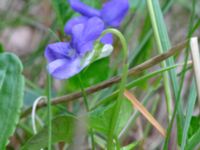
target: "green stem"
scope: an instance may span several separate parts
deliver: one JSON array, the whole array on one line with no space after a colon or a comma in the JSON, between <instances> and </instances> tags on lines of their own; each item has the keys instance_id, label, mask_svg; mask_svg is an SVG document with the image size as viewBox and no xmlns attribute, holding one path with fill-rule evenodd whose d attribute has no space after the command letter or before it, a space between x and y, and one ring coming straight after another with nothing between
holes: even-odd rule
<instances>
[{"instance_id":1,"label":"green stem","mask_svg":"<svg viewBox=\"0 0 200 150\"><path fill-rule=\"evenodd\" d=\"M81 78L81 75L77 76L79 77L79 81L82 94L83 94L84 104L86 108L86 111L89 112L90 110L88 103L87 95L84 88ZM89 130L92 146L92 150L95 150L95 145L94 136L94 132L92 128L89 129Z\"/></svg>"},{"instance_id":2,"label":"green stem","mask_svg":"<svg viewBox=\"0 0 200 150\"><path fill-rule=\"evenodd\" d=\"M81 90L83 97L85 108L86 106L86 111L89 112L89 107L87 97L87 95L84 89L83 83L82 82L80 74L78 77L79 77L79 82Z\"/></svg>"},{"instance_id":3,"label":"green stem","mask_svg":"<svg viewBox=\"0 0 200 150\"><path fill-rule=\"evenodd\" d=\"M47 85L47 95L48 105L47 103L48 111L48 150L51 150L52 140L52 124L51 119L52 121L51 106L51 77L48 73L47 80L48 84Z\"/></svg>"},{"instance_id":4,"label":"green stem","mask_svg":"<svg viewBox=\"0 0 200 150\"><path fill-rule=\"evenodd\" d=\"M117 124L118 116L119 118L120 109L122 102L123 97L123 93L125 89L126 81L128 73L128 65L127 61L128 55L128 48L127 43L124 37L121 32L115 29L108 29L104 31L99 39L100 40L105 34L110 33L111 33L115 35L119 38L122 45L123 55L123 68L122 77L119 90L119 94L116 102L114 106L112 119L111 120L108 136L107 149L109 150L113 150L114 148L114 146L113 139L118 136L114 134L116 133L115 132Z\"/></svg>"},{"instance_id":5,"label":"green stem","mask_svg":"<svg viewBox=\"0 0 200 150\"><path fill-rule=\"evenodd\" d=\"M116 150L120 150L121 148L121 147L118 137L115 137L116 146Z\"/></svg>"},{"instance_id":6,"label":"green stem","mask_svg":"<svg viewBox=\"0 0 200 150\"><path fill-rule=\"evenodd\" d=\"M95 150L95 146L94 133L93 129L91 127L90 131L91 139L92 146L92 150Z\"/></svg>"},{"instance_id":7,"label":"green stem","mask_svg":"<svg viewBox=\"0 0 200 150\"><path fill-rule=\"evenodd\" d=\"M147 3L150 15L152 21L152 25L153 27L156 40L158 46L159 52L161 55L164 52L161 41L157 25L156 17L155 14L152 2L152 0L147 0ZM168 119L170 119L172 115L172 96L170 88L170 82L169 75L166 71L164 74L163 72L164 83L164 87L166 99L167 109L168 115ZM167 66L165 61L162 63L161 64L162 68L165 68Z\"/></svg>"}]
</instances>

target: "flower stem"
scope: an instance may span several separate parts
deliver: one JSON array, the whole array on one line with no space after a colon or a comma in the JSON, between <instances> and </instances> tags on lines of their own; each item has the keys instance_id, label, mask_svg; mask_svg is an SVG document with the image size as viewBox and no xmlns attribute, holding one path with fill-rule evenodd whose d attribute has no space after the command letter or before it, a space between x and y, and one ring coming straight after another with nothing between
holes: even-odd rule
<instances>
[{"instance_id":1,"label":"flower stem","mask_svg":"<svg viewBox=\"0 0 200 150\"><path fill-rule=\"evenodd\" d=\"M48 111L48 150L51 150L52 140L52 124L51 119L52 121L51 106L51 77L48 73L47 80L47 99L48 103L47 101L48 105L47 103Z\"/></svg>"},{"instance_id":2,"label":"flower stem","mask_svg":"<svg viewBox=\"0 0 200 150\"><path fill-rule=\"evenodd\" d=\"M79 81L81 90L83 96L84 102L85 108L86 106L86 111L89 112L90 110L88 103L87 95L84 88L81 77L81 75L77 76L79 77ZM91 137L92 150L95 150L95 145L94 136L94 132L92 128L89 129L90 139Z\"/></svg>"},{"instance_id":3,"label":"flower stem","mask_svg":"<svg viewBox=\"0 0 200 150\"><path fill-rule=\"evenodd\" d=\"M86 106L86 111L89 112L89 107L87 97L87 95L84 89L84 88L81 77L79 74L78 79L79 77L79 82L82 94L84 102L85 108Z\"/></svg>"},{"instance_id":4,"label":"flower stem","mask_svg":"<svg viewBox=\"0 0 200 150\"><path fill-rule=\"evenodd\" d=\"M115 144L113 142L114 138L119 136L115 135L115 131L117 126L118 116L119 118L120 108L122 104L123 94L123 93L125 89L126 81L128 74L128 65L127 61L128 55L128 48L126 40L120 31L111 28L104 31L99 39L100 40L105 34L110 33L111 33L117 36L119 39L122 45L123 55L123 68L122 77L119 89L119 94L116 102L113 109L113 116L112 116L109 130L108 137L107 148L108 150L112 150L115 149ZM116 140L118 140L117 138Z\"/></svg>"}]
</instances>

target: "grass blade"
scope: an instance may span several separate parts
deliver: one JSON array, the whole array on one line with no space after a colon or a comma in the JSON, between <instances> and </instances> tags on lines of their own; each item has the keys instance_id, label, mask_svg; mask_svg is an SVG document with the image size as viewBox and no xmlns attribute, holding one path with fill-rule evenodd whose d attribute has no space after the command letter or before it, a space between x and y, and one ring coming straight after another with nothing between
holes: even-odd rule
<instances>
[{"instance_id":1,"label":"grass blade","mask_svg":"<svg viewBox=\"0 0 200 150\"><path fill-rule=\"evenodd\" d=\"M157 42L157 44L161 52L166 51L171 47L171 44L168 35L167 30L162 13L162 12L160 8L158 0L147 0L149 8L151 15L154 32ZM181 103L180 98L181 89L183 88L179 88L179 86L175 69L171 70L169 72L173 89L173 93L175 97L176 101L175 107L170 124L168 130L167 137L165 142L164 149L168 149L168 144L172 126L173 124L176 113L177 112L178 112L177 117L177 125L178 135L178 139L180 139L181 131L179 130L183 128L184 121L182 101ZM174 63L174 59L172 58L168 58L170 59L166 60L166 65L173 65ZM166 80L168 80L167 75L164 76L166 76Z\"/></svg>"},{"instance_id":2,"label":"grass blade","mask_svg":"<svg viewBox=\"0 0 200 150\"><path fill-rule=\"evenodd\" d=\"M191 88L189 97L188 101L188 105L187 110L185 121L183 132L182 142L181 146L181 150L185 150L184 149L186 145L186 142L188 134L188 130L189 130L190 123L192 116L192 115L194 108L196 100L197 92L196 94L195 82L193 81Z\"/></svg>"},{"instance_id":3,"label":"grass blade","mask_svg":"<svg viewBox=\"0 0 200 150\"><path fill-rule=\"evenodd\" d=\"M160 53L166 52L171 46L168 35L165 23L163 17L161 9L158 1L156 0L147 0L147 2L151 19L154 32L154 33L159 50ZM172 83L175 96L176 97L177 97L178 89L178 82L176 77L176 73L174 69L170 71L169 70L169 74L167 73L164 74L164 85L167 103L168 104L167 108L168 106L169 119L171 115L171 103L172 97L170 87L169 75L170 75ZM162 67L165 67L170 65L174 65L174 60L173 58L169 58L167 61L162 63ZM182 110L180 104L179 110Z\"/></svg>"},{"instance_id":4,"label":"grass blade","mask_svg":"<svg viewBox=\"0 0 200 150\"><path fill-rule=\"evenodd\" d=\"M156 120L148 111L135 97L134 95L127 90L125 90L124 95L128 100L130 100L134 107L139 110L144 117L158 130L163 137L167 136L166 135L166 131L165 130Z\"/></svg>"}]
</instances>

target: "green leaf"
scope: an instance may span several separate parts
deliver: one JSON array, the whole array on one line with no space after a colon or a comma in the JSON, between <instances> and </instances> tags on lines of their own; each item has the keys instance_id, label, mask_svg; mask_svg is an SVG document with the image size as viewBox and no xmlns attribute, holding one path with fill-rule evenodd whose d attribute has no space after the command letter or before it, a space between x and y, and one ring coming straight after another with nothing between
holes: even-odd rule
<instances>
[{"instance_id":1,"label":"green leaf","mask_svg":"<svg viewBox=\"0 0 200 150\"><path fill-rule=\"evenodd\" d=\"M73 133L76 120L77 122L78 120L72 115L61 115L63 116L59 116L52 120L52 143L62 142L66 142L70 143L73 137ZM111 104L106 107L102 107L95 110L89 113L88 115L90 122L89 126L91 127L98 132L101 133L107 134L108 132L110 122L112 115L113 109L112 111L113 105L114 104ZM39 133L35 135L29 140L27 142L22 148L21 150L39 150L39 149L47 147L48 141L48 129L46 125ZM119 133L126 123L132 113L132 106L130 102L126 100L123 100L122 108L119 115L124 117L120 117L117 130L117 133Z\"/></svg>"},{"instance_id":2,"label":"green leaf","mask_svg":"<svg viewBox=\"0 0 200 150\"><path fill-rule=\"evenodd\" d=\"M200 128L200 116L193 116L191 120L191 121L189 129L189 134L188 135L190 139Z\"/></svg>"},{"instance_id":3,"label":"green leaf","mask_svg":"<svg viewBox=\"0 0 200 150\"><path fill-rule=\"evenodd\" d=\"M81 72L81 77L84 87L85 88L98 83L107 79L108 78L109 70L109 58L105 58L98 60L91 64ZM65 85L67 90L71 91L75 91L80 88L78 77L78 75L76 75L68 80L66 85Z\"/></svg>"},{"instance_id":4,"label":"green leaf","mask_svg":"<svg viewBox=\"0 0 200 150\"><path fill-rule=\"evenodd\" d=\"M195 127L198 127L198 131L197 129L192 136L188 141L185 149L188 150L192 150L196 148L199 149L200 147L200 130L199 125L200 121L199 123L200 120L198 116L198 124L197 122L198 126Z\"/></svg>"},{"instance_id":5,"label":"green leaf","mask_svg":"<svg viewBox=\"0 0 200 150\"><path fill-rule=\"evenodd\" d=\"M23 69L21 62L18 57L13 54L7 53L4 53L0 54L0 119L1 117L0 126L0 130L1 134L0 139L0 150L4 150L8 142L8 138L12 135L18 122L20 114L20 110L22 106L23 102L24 81L24 78L21 73L22 73L22 67Z\"/></svg>"},{"instance_id":6,"label":"green leaf","mask_svg":"<svg viewBox=\"0 0 200 150\"><path fill-rule=\"evenodd\" d=\"M109 70L109 58L105 58L100 60L99 60L93 63L87 68L84 70L83 71L81 75L82 79L84 79L83 82L84 86L87 87L98 83L107 79L108 78Z\"/></svg>"},{"instance_id":7,"label":"green leaf","mask_svg":"<svg viewBox=\"0 0 200 150\"><path fill-rule=\"evenodd\" d=\"M189 95L187 109L185 120L183 132L183 134L181 146L181 150L185 150L183 149L185 148L188 135L188 131L189 133L189 137L194 134L193 130L196 127L193 124L194 120L193 122L194 118L192 118L193 110L194 112L195 105L197 94L195 84L195 80L193 80L190 90ZM199 129L195 129L194 131L196 132Z\"/></svg>"},{"instance_id":8,"label":"green leaf","mask_svg":"<svg viewBox=\"0 0 200 150\"><path fill-rule=\"evenodd\" d=\"M0 42L0 53L3 53L4 52L4 48L2 44Z\"/></svg>"},{"instance_id":9,"label":"green leaf","mask_svg":"<svg viewBox=\"0 0 200 150\"><path fill-rule=\"evenodd\" d=\"M91 112L89 116L90 122L91 127L100 133L102 133L106 135L109 133L110 123L111 118L113 114L112 114L113 112L114 104L110 104L110 105L105 106L97 108L97 109ZM120 132L123 128L127 122L129 118L132 113L133 109L132 104L128 101L124 99L122 99L122 104L119 116L123 116L124 117L119 117L118 122L117 128L116 130L116 134L119 134Z\"/></svg>"},{"instance_id":10,"label":"green leaf","mask_svg":"<svg viewBox=\"0 0 200 150\"><path fill-rule=\"evenodd\" d=\"M72 140L73 132L75 121L75 117L71 115L61 115L63 116L59 116L52 120L52 143L63 142L69 142ZM35 135L23 146L21 150L39 150L39 149L47 147L48 143L48 129L46 125L39 133Z\"/></svg>"}]
</instances>

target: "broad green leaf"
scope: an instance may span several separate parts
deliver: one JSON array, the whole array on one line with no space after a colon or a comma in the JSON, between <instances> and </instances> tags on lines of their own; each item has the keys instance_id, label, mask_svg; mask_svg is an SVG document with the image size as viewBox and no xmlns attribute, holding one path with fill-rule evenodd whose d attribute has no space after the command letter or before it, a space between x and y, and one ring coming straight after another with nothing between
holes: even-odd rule
<instances>
[{"instance_id":1,"label":"broad green leaf","mask_svg":"<svg viewBox=\"0 0 200 150\"><path fill-rule=\"evenodd\" d=\"M74 126L75 124L75 118L71 115L61 115L63 116L59 116L52 120L52 143L63 142L70 142L72 139ZM35 135L23 146L21 150L39 150L39 149L47 147L48 143L48 129L46 125L39 133Z\"/></svg>"},{"instance_id":2,"label":"broad green leaf","mask_svg":"<svg viewBox=\"0 0 200 150\"><path fill-rule=\"evenodd\" d=\"M0 54L0 120L1 118L0 125L0 135L1 133L0 140L0 150L4 150L8 142L8 138L12 135L18 122L20 114L20 110L22 106L23 102L24 81L24 77L21 73L23 68L21 62L18 57L13 54L7 53L4 53Z\"/></svg>"},{"instance_id":3,"label":"broad green leaf","mask_svg":"<svg viewBox=\"0 0 200 150\"><path fill-rule=\"evenodd\" d=\"M104 106L100 108L98 108L94 111L90 113L90 123L92 127L92 128L101 133L107 134L108 133L109 125L109 119L110 119L112 114L111 114L113 106L114 105L110 105L106 106L108 107Z\"/></svg>"},{"instance_id":4,"label":"broad green leaf","mask_svg":"<svg viewBox=\"0 0 200 150\"><path fill-rule=\"evenodd\" d=\"M97 61L96 61L83 70L80 74L81 74L81 79L84 86L84 88L85 88L98 83L107 79L109 74L109 58L104 58ZM80 83L77 75L68 80L66 85L65 92L67 88L68 91L77 91L75 90L80 89Z\"/></svg>"},{"instance_id":5,"label":"broad green leaf","mask_svg":"<svg viewBox=\"0 0 200 150\"><path fill-rule=\"evenodd\" d=\"M195 81L193 80L190 90L189 95L187 109L185 120L183 131L183 134L181 146L181 150L185 150L184 149L186 145L186 143L188 136L188 132L190 132L189 135L190 133L189 138L191 134L192 135L193 135L193 131L191 130L193 130L195 126L193 128L193 121L194 119L192 117L193 112L195 107L195 105L197 94L195 85ZM194 131L195 131L199 129L195 129Z\"/></svg>"},{"instance_id":6,"label":"broad green leaf","mask_svg":"<svg viewBox=\"0 0 200 150\"><path fill-rule=\"evenodd\" d=\"M70 143L73 137L73 133L75 124L77 120L74 116L70 115L61 115L63 116L59 116L52 120L52 143L62 142L66 142ZM93 127L92 128L100 133L104 133L107 134L108 132L111 116L112 118L112 111L113 105L109 105L108 107L99 108L88 114L88 115L90 122L89 127ZM48 128L45 126L39 133L35 135L29 140L27 142L22 148L21 150L39 150L39 149L47 147L48 141ZM119 133L126 123L130 116L132 112L132 106L130 102L125 100L124 100L121 111L120 112L120 116L124 117L120 117L117 130L117 133Z\"/></svg>"},{"instance_id":7,"label":"broad green leaf","mask_svg":"<svg viewBox=\"0 0 200 150\"><path fill-rule=\"evenodd\" d=\"M109 70L109 58L106 58L99 60L93 63L87 68L82 72L81 77L83 81L84 86L87 87L98 83L107 79L108 78Z\"/></svg>"},{"instance_id":8,"label":"broad green leaf","mask_svg":"<svg viewBox=\"0 0 200 150\"><path fill-rule=\"evenodd\" d=\"M112 115L113 109L114 104L110 104L110 105L105 106L97 108L97 109L90 113L89 117L90 121L90 123L91 127L100 133L102 133L106 135L108 134L110 126L110 121L113 114ZM119 116L120 116L118 120L118 126L117 124L116 134L119 134L120 132L123 128L127 122L131 114L132 114L133 108L130 102L124 99L122 99L122 104ZM121 117L122 116L124 117Z\"/></svg>"},{"instance_id":9,"label":"broad green leaf","mask_svg":"<svg viewBox=\"0 0 200 150\"><path fill-rule=\"evenodd\" d=\"M188 137L191 138L200 128L200 116L193 116L191 119L191 121L189 129Z\"/></svg>"},{"instance_id":10,"label":"broad green leaf","mask_svg":"<svg viewBox=\"0 0 200 150\"><path fill-rule=\"evenodd\" d=\"M4 49L2 44L0 42L0 53L4 52Z\"/></svg>"},{"instance_id":11,"label":"broad green leaf","mask_svg":"<svg viewBox=\"0 0 200 150\"><path fill-rule=\"evenodd\" d=\"M195 148L199 149L200 147L200 128L197 130L196 130L192 137L191 137L187 143L186 148L186 150L194 150Z\"/></svg>"}]
</instances>

